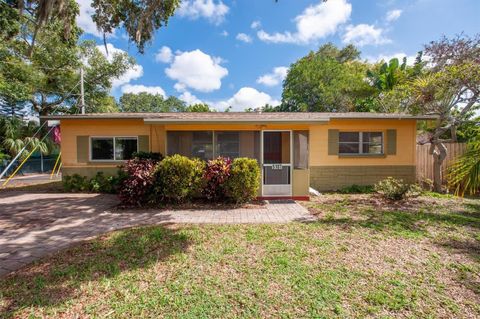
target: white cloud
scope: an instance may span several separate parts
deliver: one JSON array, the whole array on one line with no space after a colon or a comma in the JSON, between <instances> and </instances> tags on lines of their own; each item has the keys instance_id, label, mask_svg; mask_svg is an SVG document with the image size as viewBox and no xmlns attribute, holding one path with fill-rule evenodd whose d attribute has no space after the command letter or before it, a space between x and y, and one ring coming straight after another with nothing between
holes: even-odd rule
<instances>
[{"instance_id":1,"label":"white cloud","mask_svg":"<svg viewBox=\"0 0 480 319\"><path fill-rule=\"evenodd\" d=\"M226 15L229 11L229 7L227 6L220 0L216 2L213 0L185 0L181 2L180 8L177 11L178 14L183 17L187 17L194 20L202 17L208 19L212 23L217 24L217 25L224 21Z\"/></svg>"},{"instance_id":2,"label":"white cloud","mask_svg":"<svg viewBox=\"0 0 480 319\"><path fill-rule=\"evenodd\" d=\"M244 33L239 33L238 35L237 33L236 39L243 42L247 43L251 43L252 42L252 38L248 35Z\"/></svg>"},{"instance_id":3,"label":"white cloud","mask_svg":"<svg viewBox=\"0 0 480 319\"><path fill-rule=\"evenodd\" d=\"M267 86L275 86L282 82L285 78L288 72L288 68L286 67L275 67L272 73L265 74L257 78L256 82Z\"/></svg>"},{"instance_id":4,"label":"white cloud","mask_svg":"<svg viewBox=\"0 0 480 319\"><path fill-rule=\"evenodd\" d=\"M194 95L187 91L184 91L179 97L179 99L183 101L188 105L203 103L203 102Z\"/></svg>"},{"instance_id":5,"label":"white cloud","mask_svg":"<svg viewBox=\"0 0 480 319\"><path fill-rule=\"evenodd\" d=\"M402 12L403 11L399 9L395 9L395 10L388 11L385 19L386 19L387 22L392 22L396 20L401 16Z\"/></svg>"},{"instance_id":6,"label":"white cloud","mask_svg":"<svg viewBox=\"0 0 480 319\"><path fill-rule=\"evenodd\" d=\"M163 96L164 97L166 97L165 91L159 86L152 86L138 85L134 85L126 84L121 87L122 94L123 93L132 93L136 94L144 92L152 94L159 94Z\"/></svg>"},{"instance_id":7,"label":"white cloud","mask_svg":"<svg viewBox=\"0 0 480 319\"><path fill-rule=\"evenodd\" d=\"M163 47L157 52L155 56L155 60L158 62L169 63L172 61L173 56L172 51L169 47L165 46L161 46Z\"/></svg>"},{"instance_id":8,"label":"white cloud","mask_svg":"<svg viewBox=\"0 0 480 319\"><path fill-rule=\"evenodd\" d=\"M227 100L218 102L210 102L209 104L213 105L216 109L223 110L232 105L232 111L242 111L248 108L256 108L266 105L264 104L277 105L281 103L277 100L273 99L270 95L250 87L243 87L236 93L232 97Z\"/></svg>"},{"instance_id":9,"label":"white cloud","mask_svg":"<svg viewBox=\"0 0 480 319\"><path fill-rule=\"evenodd\" d=\"M338 26L348 21L352 8L351 4L344 0L329 0L326 2L321 1L317 4L306 8L303 13L295 18L296 26L296 32L292 33L287 31L282 33L276 33L270 34L262 30L258 30L257 35L261 41L279 43L285 43L308 44L335 33L337 30Z\"/></svg>"},{"instance_id":10,"label":"white cloud","mask_svg":"<svg viewBox=\"0 0 480 319\"><path fill-rule=\"evenodd\" d=\"M226 37L230 34L225 30L224 30L219 34L225 37Z\"/></svg>"},{"instance_id":11,"label":"white cloud","mask_svg":"<svg viewBox=\"0 0 480 319\"><path fill-rule=\"evenodd\" d=\"M261 22L257 20L255 21L253 21L250 26L252 29L256 29L261 27Z\"/></svg>"},{"instance_id":12,"label":"white cloud","mask_svg":"<svg viewBox=\"0 0 480 319\"><path fill-rule=\"evenodd\" d=\"M201 92L210 92L219 89L221 86L221 79L228 74L228 70L220 65L223 59L212 57L198 49L193 51L178 53L174 58L169 68L165 70L166 75L170 78L177 81L175 88L180 91L184 90L188 87Z\"/></svg>"},{"instance_id":13,"label":"white cloud","mask_svg":"<svg viewBox=\"0 0 480 319\"><path fill-rule=\"evenodd\" d=\"M103 33L98 30L96 25L92 19L92 15L96 12L91 6L92 0L76 0L79 6L79 14L76 20L77 24L85 33L94 35L98 37L103 38ZM107 36L113 36L113 34L107 34Z\"/></svg>"},{"instance_id":14,"label":"white cloud","mask_svg":"<svg viewBox=\"0 0 480 319\"><path fill-rule=\"evenodd\" d=\"M355 26L351 25L347 26L345 34L342 37L342 41L345 43L350 43L354 44L358 46L371 45L378 45L388 43L392 41L384 36L384 30L380 28L376 28L375 26L366 24L360 24Z\"/></svg>"},{"instance_id":15,"label":"white cloud","mask_svg":"<svg viewBox=\"0 0 480 319\"><path fill-rule=\"evenodd\" d=\"M140 65L136 64L130 69L126 71L123 75L118 78L113 80L112 83L112 87L113 89L118 87L131 81L139 78L143 76L143 67Z\"/></svg>"},{"instance_id":16,"label":"white cloud","mask_svg":"<svg viewBox=\"0 0 480 319\"><path fill-rule=\"evenodd\" d=\"M112 84L112 88L114 89L120 86L128 83L133 80L140 78L143 74L143 66L136 64L129 69L121 76L119 78L113 79ZM114 47L111 43L107 43L107 51L104 45L97 45L97 49L107 58L107 60L111 62L113 60L113 56L116 54L126 53L125 51ZM108 55L107 53L108 50Z\"/></svg>"},{"instance_id":17,"label":"white cloud","mask_svg":"<svg viewBox=\"0 0 480 319\"><path fill-rule=\"evenodd\" d=\"M401 64L402 62L404 57L407 57L407 65L412 65L415 63L416 55L408 55L402 52L398 52L400 53L388 54L381 54L377 56L367 56L365 59L371 63L376 63L381 61L388 62L393 58L397 58Z\"/></svg>"}]
</instances>

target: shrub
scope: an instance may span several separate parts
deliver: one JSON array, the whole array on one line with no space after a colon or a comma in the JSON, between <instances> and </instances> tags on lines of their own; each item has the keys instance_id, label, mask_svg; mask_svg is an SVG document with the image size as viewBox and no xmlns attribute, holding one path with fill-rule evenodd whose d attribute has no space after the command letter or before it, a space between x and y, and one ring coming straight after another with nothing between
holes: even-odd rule
<instances>
[{"instance_id":1,"label":"shrub","mask_svg":"<svg viewBox=\"0 0 480 319\"><path fill-rule=\"evenodd\" d=\"M352 184L354 185L346 186L339 190L340 193L347 194L366 194L374 192L374 187L370 185L362 185Z\"/></svg>"},{"instance_id":2,"label":"shrub","mask_svg":"<svg viewBox=\"0 0 480 319\"><path fill-rule=\"evenodd\" d=\"M74 174L72 175L68 175L64 176L63 181L63 186L66 192L84 192L89 191L90 187L90 185L87 177L86 176L82 176L78 174Z\"/></svg>"},{"instance_id":3,"label":"shrub","mask_svg":"<svg viewBox=\"0 0 480 319\"><path fill-rule=\"evenodd\" d=\"M245 158L237 158L233 160L230 170L230 175L225 184L225 187L228 198L237 203L244 203L254 199L257 195L260 184L260 169L258 163L255 159Z\"/></svg>"},{"instance_id":4,"label":"shrub","mask_svg":"<svg viewBox=\"0 0 480 319\"><path fill-rule=\"evenodd\" d=\"M89 182L89 190L93 192L106 193L117 193L122 182L126 177L122 170L118 171L117 175L109 176L105 176L103 172L98 172Z\"/></svg>"},{"instance_id":5,"label":"shrub","mask_svg":"<svg viewBox=\"0 0 480 319\"><path fill-rule=\"evenodd\" d=\"M412 197L420 195L422 189L418 185L412 184L404 183L402 179L398 180L392 177L389 177L375 184L375 191L383 196L384 198L392 200L400 200L404 199L408 197Z\"/></svg>"},{"instance_id":6,"label":"shrub","mask_svg":"<svg viewBox=\"0 0 480 319\"><path fill-rule=\"evenodd\" d=\"M127 176L121 183L119 189L119 197L124 205L133 206L143 206L148 201L148 197L150 194L153 182L153 172L155 167L156 161L151 159L139 159L138 158L127 161L123 169Z\"/></svg>"},{"instance_id":7,"label":"shrub","mask_svg":"<svg viewBox=\"0 0 480 319\"><path fill-rule=\"evenodd\" d=\"M226 199L226 193L225 184L228 179L230 175L230 171L232 162L230 158L218 157L218 158L208 161L206 166L205 171L203 176L205 183L203 190L203 195L209 200L217 201L221 201Z\"/></svg>"},{"instance_id":8,"label":"shrub","mask_svg":"<svg viewBox=\"0 0 480 319\"><path fill-rule=\"evenodd\" d=\"M141 151L137 152L134 152L133 154L133 158L142 159L149 159L159 162L157 161L161 161L163 159L163 155L161 153L155 152L150 152Z\"/></svg>"},{"instance_id":9,"label":"shrub","mask_svg":"<svg viewBox=\"0 0 480 319\"><path fill-rule=\"evenodd\" d=\"M200 159L190 159L187 157L179 155L166 156L155 168L154 175L154 186L152 196L152 200L156 202L164 201L177 203L182 202L196 195L201 187L204 164Z\"/></svg>"}]
</instances>

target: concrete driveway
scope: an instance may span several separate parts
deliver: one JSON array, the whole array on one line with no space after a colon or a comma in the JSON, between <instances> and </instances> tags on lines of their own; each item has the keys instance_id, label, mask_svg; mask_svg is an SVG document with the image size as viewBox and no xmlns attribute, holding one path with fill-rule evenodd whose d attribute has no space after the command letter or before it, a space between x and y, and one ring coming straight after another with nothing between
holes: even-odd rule
<instances>
[{"instance_id":1,"label":"concrete driveway","mask_svg":"<svg viewBox=\"0 0 480 319\"><path fill-rule=\"evenodd\" d=\"M293 201L272 201L263 206L258 206L253 208L185 210L117 210L118 198L113 195L99 194L29 193L11 191L0 193L0 277L48 254L58 251L74 243L95 237L103 233L118 229L141 225L173 223L217 223L221 224L238 223L282 223L294 221L310 221L315 219L305 208Z\"/></svg>"}]
</instances>

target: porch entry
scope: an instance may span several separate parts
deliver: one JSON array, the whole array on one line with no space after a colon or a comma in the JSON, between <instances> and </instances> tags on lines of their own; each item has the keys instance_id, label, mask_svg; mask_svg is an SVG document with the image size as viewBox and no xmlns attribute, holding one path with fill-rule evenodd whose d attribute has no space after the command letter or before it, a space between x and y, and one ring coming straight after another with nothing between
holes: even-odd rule
<instances>
[{"instance_id":1,"label":"porch entry","mask_svg":"<svg viewBox=\"0 0 480 319\"><path fill-rule=\"evenodd\" d=\"M292 147L292 131L262 131L261 136L262 145L261 149L262 169L262 196L292 196L292 164L293 160Z\"/></svg>"}]
</instances>

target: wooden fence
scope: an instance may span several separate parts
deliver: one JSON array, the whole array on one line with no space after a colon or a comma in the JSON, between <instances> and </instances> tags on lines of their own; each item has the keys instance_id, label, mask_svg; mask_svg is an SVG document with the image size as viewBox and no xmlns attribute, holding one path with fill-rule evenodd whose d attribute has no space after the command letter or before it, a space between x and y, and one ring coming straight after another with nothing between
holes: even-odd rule
<instances>
[{"instance_id":1,"label":"wooden fence","mask_svg":"<svg viewBox=\"0 0 480 319\"><path fill-rule=\"evenodd\" d=\"M433 181L433 156L429 154L430 143L423 145L417 145L416 148L416 169L417 181L421 183L428 179ZM442 179L445 184L445 173L451 162L460 156L465 152L466 148L466 143L445 143L447 150L447 156L442 165Z\"/></svg>"}]
</instances>

